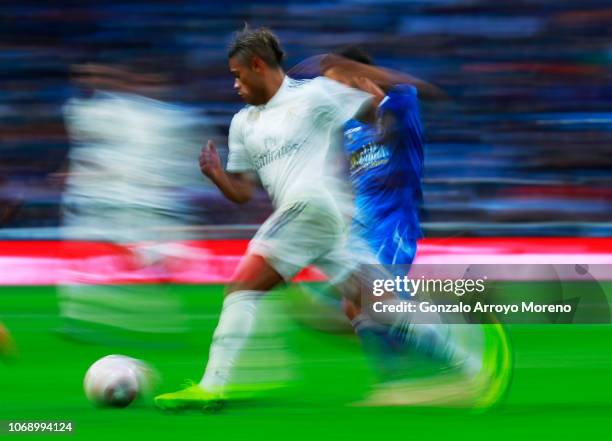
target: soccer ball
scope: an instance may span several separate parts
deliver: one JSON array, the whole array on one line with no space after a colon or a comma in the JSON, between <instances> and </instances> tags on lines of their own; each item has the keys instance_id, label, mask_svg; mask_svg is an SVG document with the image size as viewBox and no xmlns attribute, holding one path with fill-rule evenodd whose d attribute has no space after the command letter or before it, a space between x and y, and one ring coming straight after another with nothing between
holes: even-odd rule
<instances>
[{"instance_id":1,"label":"soccer ball","mask_svg":"<svg viewBox=\"0 0 612 441\"><path fill-rule=\"evenodd\" d=\"M139 397L145 396L151 393L157 378L155 371L144 362L133 358L121 355L108 355L93 363L86 373L84 380L84 389L88 400L100 407L126 407Z\"/></svg>"}]
</instances>

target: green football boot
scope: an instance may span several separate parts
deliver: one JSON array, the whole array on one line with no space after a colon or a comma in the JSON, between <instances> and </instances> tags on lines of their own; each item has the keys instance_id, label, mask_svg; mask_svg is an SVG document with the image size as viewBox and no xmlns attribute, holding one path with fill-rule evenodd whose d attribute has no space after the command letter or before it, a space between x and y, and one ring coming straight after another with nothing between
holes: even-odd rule
<instances>
[{"instance_id":1,"label":"green football boot","mask_svg":"<svg viewBox=\"0 0 612 441\"><path fill-rule=\"evenodd\" d=\"M212 411L219 410L223 405L226 399L223 393L207 391L198 384L192 381L188 381L185 388L175 392L159 395L155 397L154 402L157 408L163 410L195 410Z\"/></svg>"}]
</instances>

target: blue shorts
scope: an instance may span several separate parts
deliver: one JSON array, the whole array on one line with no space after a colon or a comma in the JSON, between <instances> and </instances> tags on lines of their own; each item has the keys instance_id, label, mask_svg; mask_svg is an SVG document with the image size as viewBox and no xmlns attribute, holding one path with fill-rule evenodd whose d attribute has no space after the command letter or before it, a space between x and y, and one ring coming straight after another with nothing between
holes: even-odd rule
<instances>
[{"instance_id":1,"label":"blue shorts","mask_svg":"<svg viewBox=\"0 0 612 441\"><path fill-rule=\"evenodd\" d=\"M377 259L381 264L388 265L410 265L413 261L416 253L417 241L413 238L409 239L391 234L382 237L377 237L366 239Z\"/></svg>"},{"instance_id":2,"label":"blue shorts","mask_svg":"<svg viewBox=\"0 0 612 441\"><path fill-rule=\"evenodd\" d=\"M417 238L412 227L408 227L398 222L387 222L371 228L354 222L352 236L357 236L368 245L369 249L375 256L378 263L385 265L409 265L413 262L417 248Z\"/></svg>"}]
</instances>

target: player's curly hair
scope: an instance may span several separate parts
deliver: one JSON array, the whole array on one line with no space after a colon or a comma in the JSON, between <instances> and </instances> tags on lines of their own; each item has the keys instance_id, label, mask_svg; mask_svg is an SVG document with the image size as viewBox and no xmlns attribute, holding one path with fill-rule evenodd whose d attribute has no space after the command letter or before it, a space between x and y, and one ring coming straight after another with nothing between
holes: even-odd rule
<instances>
[{"instance_id":1,"label":"player's curly hair","mask_svg":"<svg viewBox=\"0 0 612 441\"><path fill-rule=\"evenodd\" d=\"M284 58L284 53L280 46L278 38L270 29L263 27L252 29L247 25L240 31L236 32L228 50L228 58L239 57L246 61L255 55L260 58L271 67L280 67Z\"/></svg>"}]
</instances>

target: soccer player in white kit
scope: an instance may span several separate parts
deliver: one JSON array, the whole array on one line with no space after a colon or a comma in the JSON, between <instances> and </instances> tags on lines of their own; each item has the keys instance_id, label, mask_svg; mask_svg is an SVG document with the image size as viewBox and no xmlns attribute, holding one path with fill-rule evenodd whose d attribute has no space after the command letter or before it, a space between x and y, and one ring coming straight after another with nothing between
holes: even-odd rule
<instances>
[{"instance_id":1,"label":"soccer player in white kit","mask_svg":"<svg viewBox=\"0 0 612 441\"><path fill-rule=\"evenodd\" d=\"M246 203L251 197L255 185L251 175L255 171L272 200L275 211L261 227L250 243L247 253L241 261L227 290L219 322L214 334L208 363L202 381L178 392L157 396L155 402L159 408L200 408L224 399L235 385L231 385L231 370L254 327L259 297L284 281L289 281L302 268L314 264L327 274L332 282L342 286L354 268L345 250L346 226L339 203L335 181L327 172L326 160L332 131L341 129L344 122L370 108L371 95L323 77L308 81L297 81L286 76L281 66L283 55L276 37L266 28L239 32L229 50L229 68L235 78L234 87L247 105L233 117L229 132L229 152L227 171L223 169L212 140L201 152L200 165L202 172L212 180L227 198L237 203Z\"/></svg>"},{"instance_id":2,"label":"soccer player in white kit","mask_svg":"<svg viewBox=\"0 0 612 441\"><path fill-rule=\"evenodd\" d=\"M201 151L200 168L227 198L237 203L246 203L251 197L255 185L250 173L255 172L272 199L275 211L255 235L227 290L218 324L213 336L208 363L201 381L177 392L164 394L155 398L156 405L162 409L205 408L242 394L256 391L259 386L232 384L232 370L246 342L254 330L260 297L284 281L290 281L299 270L313 263L322 270L342 295L357 300L361 276L355 276L362 258L348 254L346 243L348 226L343 214L342 187L328 170L328 156L333 132L341 130L347 120L365 115L374 110L371 95L361 90L349 87L325 77L299 82L286 76L281 66L283 55L276 37L266 28L239 32L229 49L229 67L235 78L234 87L247 105L234 116L230 126L227 170L223 170L219 156L212 141ZM427 327L416 325L411 327L415 339L432 338ZM447 341L434 338L434 345L452 357L453 349Z\"/></svg>"}]
</instances>

